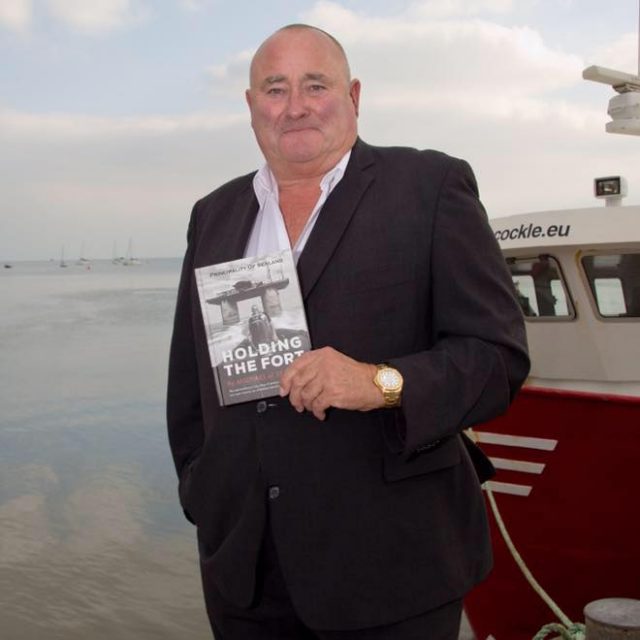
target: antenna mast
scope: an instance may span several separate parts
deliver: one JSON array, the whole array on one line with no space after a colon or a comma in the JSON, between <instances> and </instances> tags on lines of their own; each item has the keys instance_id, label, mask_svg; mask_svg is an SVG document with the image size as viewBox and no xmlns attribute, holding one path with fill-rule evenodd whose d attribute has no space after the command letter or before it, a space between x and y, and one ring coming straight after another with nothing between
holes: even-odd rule
<instances>
[{"instance_id":1,"label":"antenna mast","mask_svg":"<svg viewBox=\"0 0 640 640\"><path fill-rule=\"evenodd\" d=\"M606 124L606 131L612 133L640 135L640 1L639 4L638 41L638 76L598 66L591 66L583 70L583 79L609 84L618 93L609 101L608 112L612 120Z\"/></svg>"}]
</instances>

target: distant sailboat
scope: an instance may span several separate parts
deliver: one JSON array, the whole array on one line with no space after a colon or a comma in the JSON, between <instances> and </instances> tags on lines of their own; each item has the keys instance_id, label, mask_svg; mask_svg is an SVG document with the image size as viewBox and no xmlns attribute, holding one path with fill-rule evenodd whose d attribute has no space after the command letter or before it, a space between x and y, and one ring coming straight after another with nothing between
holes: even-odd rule
<instances>
[{"instance_id":1,"label":"distant sailboat","mask_svg":"<svg viewBox=\"0 0 640 640\"><path fill-rule=\"evenodd\" d=\"M65 268L68 266L64 258L64 244L61 249L61 258L60 260L59 267L64 268Z\"/></svg>"},{"instance_id":2,"label":"distant sailboat","mask_svg":"<svg viewBox=\"0 0 640 640\"><path fill-rule=\"evenodd\" d=\"M129 241L126 257L119 262L124 266L137 266L142 264L141 260L133 256L133 249L132 240L130 237Z\"/></svg>"},{"instance_id":3,"label":"distant sailboat","mask_svg":"<svg viewBox=\"0 0 640 640\"><path fill-rule=\"evenodd\" d=\"M81 266L83 266L89 268L91 264L91 261L85 257L85 250L84 243L83 241L81 248L80 256L76 262L76 265Z\"/></svg>"},{"instance_id":4,"label":"distant sailboat","mask_svg":"<svg viewBox=\"0 0 640 640\"><path fill-rule=\"evenodd\" d=\"M115 240L113 244L112 259L112 263L118 265L122 264L125 258L122 256L118 256L117 249L117 243Z\"/></svg>"}]
</instances>

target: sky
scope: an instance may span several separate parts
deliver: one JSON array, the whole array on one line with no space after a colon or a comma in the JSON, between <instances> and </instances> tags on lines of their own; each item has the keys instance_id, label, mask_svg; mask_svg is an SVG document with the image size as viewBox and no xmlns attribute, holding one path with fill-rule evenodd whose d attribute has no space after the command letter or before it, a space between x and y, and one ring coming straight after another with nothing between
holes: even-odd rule
<instances>
[{"instance_id":1,"label":"sky","mask_svg":"<svg viewBox=\"0 0 640 640\"><path fill-rule=\"evenodd\" d=\"M363 82L359 135L371 144L435 148L470 161L477 176L482 200L491 218L530 211L601 205L592 196L593 177L622 174L629 182L628 204L640 204L640 137L605 134L607 101L615 94L609 86L582 80L582 68L594 64L638 74L638 0L269 0L0 0L0 261L59 258L63 246L67 257L108 258L125 252L130 239L138 257L180 256L184 252L186 227L192 204L227 180L258 168L263 163L251 130L244 96L251 54L277 27L301 21L327 29L341 41L350 59L352 74Z\"/></svg>"}]
</instances>

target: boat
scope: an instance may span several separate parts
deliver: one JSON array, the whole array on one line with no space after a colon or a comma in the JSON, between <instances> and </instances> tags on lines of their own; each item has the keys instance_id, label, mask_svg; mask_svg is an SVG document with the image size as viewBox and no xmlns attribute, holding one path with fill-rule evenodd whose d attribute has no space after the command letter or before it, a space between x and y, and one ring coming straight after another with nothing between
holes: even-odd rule
<instances>
[{"instance_id":1,"label":"boat","mask_svg":"<svg viewBox=\"0 0 640 640\"><path fill-rule=\"evenodd\" d=\"M494 571L465 601L465 610L478 640L530 640L548 622L583 622L586 604L605 597L640 598L640 523L638 470L640 425L640 206L620 206L623 180L611 176L595 181L596 195L613 198L612 206L523 214L490 220L508 265L525 318L532 365L530 376L506 415L474 428L471 434L496 466L496 477L484 485L494 548ZM519 555L532 575L528 580L513 555Z\"/></svg>"},{"instance_id":2,"label":"boat","mask_svg":"<svg viewBox=\"0 0 640 640\"><path fill-rule=\"evenodd\" d=\"M142 264L142 260L141 260L133 256L133 247L132 240L130 237L127 252L126 257L118 259L118 263L124 266L138 266Z\"/></svg>"},{"instance_id":3,"label":"boat","mask_svg":"<svg viewBox=\"0 0 640 640\"><path fill-rule=\"evenodd\" d=\"M490 222L506 259L525 318L532 368L521 392L505 415L471 430L470 434L489 456L497 470L496 477L484 484L494 549L494 571L465 600L465 610L477 640L527 640L548 635L583 638L584 607L603 598L640 598L640 520L637 473L640 427L640 206L621 206L627 191L626 182L621 176L608 176L594 180L594 196L605 201L605 207L539 212L494 219ZM611 85L617 94L609 100L607 133L640 135L640 32L637 76L594 65L583 70L584 79Z\"/></svg>"},{"instance_id":4,"label":"boat","mask_svg":"<svg viewBox=\"0 0 640 640\"><path fill-rule=\"evenodd\" d=\"M111 262L115 265L121 265L125 258L124 256L118 256L117 248L117 244L115 240L113 244L112 258Z\"/></svg>"},{"instance_id":5,"label":"boat","mask_svg":"<svg viewBox=\"0 0 640 640\"><path fill-rule=\"evenodd\" d=\"M85 257L85 247L83 241L81 248L80 255L76 262L76 266L81 266L87 269L91 269L91 260Z\"/></svg>"},{"instance_id":6,"label":"boat","mask_svg":"<svg viewBox=\"0 0 640 640\"><path fill-rule=\"evenodd\" d=\"M61 259L60 257L59 267L64 268L68 267L68 265L65 261L64 254L64 244L61 249Z\"/></svg>"}]
</instances>

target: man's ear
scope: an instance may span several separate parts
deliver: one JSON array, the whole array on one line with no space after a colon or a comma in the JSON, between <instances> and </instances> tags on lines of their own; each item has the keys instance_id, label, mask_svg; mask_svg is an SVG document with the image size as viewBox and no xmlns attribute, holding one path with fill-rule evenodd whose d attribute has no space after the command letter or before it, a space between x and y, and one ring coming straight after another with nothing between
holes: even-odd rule
<instances>
[{"instance_id":1,"label":"man's ear","mask_svg":"<svg viewBox=\"0 0 640 640\"><path fill-rule=\"evenodd\" d=\"M361 82L357 79L353 79L351 82L349 92L352 101L354 105L356 117L359 115L359 103L361 87Z\"/></svg>"}]
</instances>

